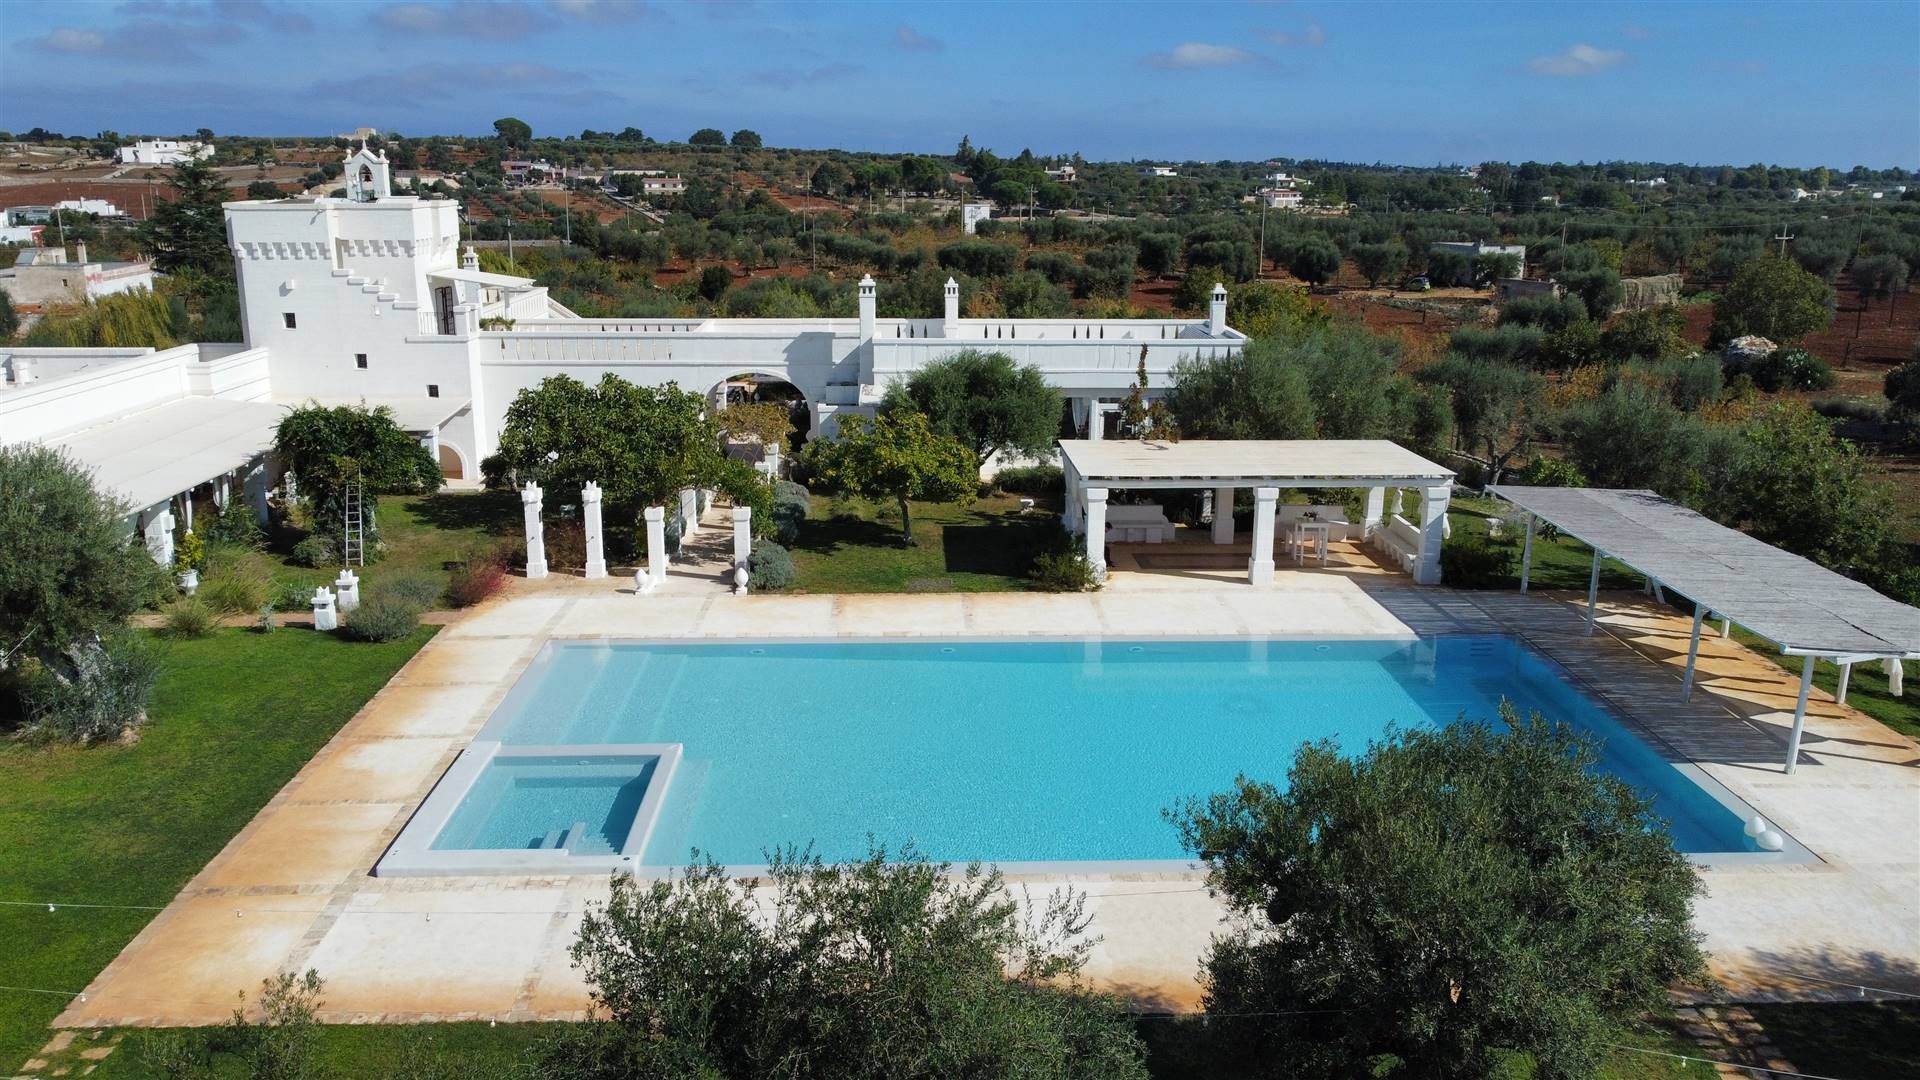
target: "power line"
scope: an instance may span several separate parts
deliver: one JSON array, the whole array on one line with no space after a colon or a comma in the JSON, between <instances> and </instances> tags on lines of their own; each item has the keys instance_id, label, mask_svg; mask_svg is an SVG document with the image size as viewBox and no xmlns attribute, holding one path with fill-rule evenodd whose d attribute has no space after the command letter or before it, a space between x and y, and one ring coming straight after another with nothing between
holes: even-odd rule
<instances>
[{"instance_id":1,"label":"power line","mask_svg":"<svg viewBox=\"0 0 1920 1080\"><path fill-rule=\"evenodd\" d=\"M1710 1064L1738 1069L1775 1076L1798 1078L1806 1080L1844 1080L1839 1078L1786 1070L1782 1070L1742 1064L1734 1062L1617 1044L1607 1044L1609 1048L1634 1052L1677 1060Z\"/></svg>"}]
</instances>

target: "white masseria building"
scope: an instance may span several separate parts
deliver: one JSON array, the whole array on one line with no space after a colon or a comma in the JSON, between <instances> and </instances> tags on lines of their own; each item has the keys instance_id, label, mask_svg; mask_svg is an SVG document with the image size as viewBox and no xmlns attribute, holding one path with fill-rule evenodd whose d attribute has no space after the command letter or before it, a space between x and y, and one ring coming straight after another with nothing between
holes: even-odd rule
<instances>
[{"instance_id":1,"label":"white masseria building","mask_svg":"<svg viewBox=\"0 0 1920 1080\"><path fill-rule=\"evenodd\" d=\"M386 157L362 147L345 160L346 198L228 202L226 230L237 265L244 343L170 349L30 349L0 345L0 442L39 441L66 447L138 510L132 519L159 557L170 554L173 534L189 526L194 502L220 504L237 491L263 502L273 480L264 457L279 415L301 402L383 404L434 453L450 478L477 478L479 460L494 452L506 408L520 391L562 373L590 383L609 371L637 384L675 383L723 399L730 384L783 381L804 396L813 433L831 435L842 413L871 413L892 381L961 348L989 348L1040 368L1069 401L1073 420L1095 440L1145 362L1151 386L1164 389L1178 360L1234 354L1247 339L1226 325L1226 292L1216 285L1206 320L960 319L958 285L948 282L943 311L912 319L878 319L874 281L862 279L855 319L581 319L528 279L482 272L472 251L461 252L457 203L392 194Z\"/></svg>"}]
</instances>

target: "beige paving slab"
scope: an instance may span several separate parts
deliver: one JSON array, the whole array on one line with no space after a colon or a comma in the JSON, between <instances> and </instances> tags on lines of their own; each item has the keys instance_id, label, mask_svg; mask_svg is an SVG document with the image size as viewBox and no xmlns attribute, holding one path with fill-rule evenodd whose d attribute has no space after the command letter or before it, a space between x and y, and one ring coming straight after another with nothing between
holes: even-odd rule
<instances>
[{"instance_id":1,"label":"beige paving slab","mask_svg":"<svg viewBox=\"0 0 1920 1080\"><path fill-rule=\"evenodd\" d=\"M338 740L327 750L313 760L289 789L289 797L298 802L365 801L392 803L407 800L443 771L466 741L449 737L433 739L374 739Z\"/></svg>"},{"instance_id":2,"label":"beige paving slab","mask_svg":"<svg viewBox=\"0 0 1920 1080\"><path fill-rule=\"evenodd\" d=\"M401 685L475 683L491 685L497 683L503 673L515 669L536 650L537 642L531 637L449 640L444 644L430 643L395 678L394 682Z\"/></svg>"},{"instance_id":3,"label":"beige paving slab","mask_svg":"<svg viewBox=\"0 0 1920 1080\"><path fill-rule=\"evenodd\" d=\"M702 610L711 601L725 601L725 596L663 593L643 596L614 594L577 598L561 614L550 631L557 637L651 638L684 636L697 624Z\"/></svg>"},{"instance_id":4,"label":"beige paving slab","mask_svg":"<svg viewBox=\"0 0 1920 1080\"><path fill-rule=\"evenodd\" d=\"M569 601L561 597L526 596L490 602L461 619L442 632L451 639L509 636L527 636L540 633L548 623Z\"/></svg>"},{"instance_id":5,"label":"beige paving slab","mask_svg":"<svg viewBox=\"0 0 1920 1080\"><path fill-rule=\"evenodd\" d=\"M826 638L834 636L836 598L830 595L784 596L760 595L735 596L727 595L707 604L688 630L689 636L723 639L759 638Z\"/></svg>"},{"instance_id":6,"label":"beige paving slab","mask_svg":"<svg viewBox=\"0 0 1920 1080\"><path fill-rule=\"evenodd\" d=\"M75 1001L56 1022L58 1026L205 1024L230 1014L241 992L256 997L262 981L278 974L326 903L325 896L267 895L255 896L186 897L175 901L97 978L84 999Z\"/></svg>"},{"instance_id":7,"label":"beige paving slab","mask_svg":"<svg viewBox=\"0 0 1920 1080\"><path fill-rule=\"evenodd\" d=\"M1222 603L1219 589L1204 593L1106 592L1093 593L1094 604L1106 633L1118 636L1236 636L1248 633L1244 623L1233 609Z\"/></svg>"},{"instance_id":8,"label":"beige paving slab","mask_svg":"<svg viewBox=\"0 0 1920 1080\"><path fill-rule=\"evenodd\" d=\"M959 594L932 595L839 596L836 611L836 630L840 635L849 637L954 636L967 634L965 606Z\"/></svg>"},{"instance_id":9,"label":"beige paving slab","mask_svg":"<svg viewBox=\"0 0 1920 1080\"><path fill-rule=\"evenodd\" d=\"M360 892L338 917L306 961L328 981L325 1015L334 1020L472 1015L504 1016L511 1011L528 977L539 964L543 933L566 895L563 888L534 889L469 887L434 891Z\"/></svg>"},{"instance_id":10,"label":"beige paving slab","mask_svg":"<svg viewBox=\"0 0 1920 1080\"><path fill-rule=\"evenodd\" d=\"M484 723L501 692L496 686L486 683L440 685L392 683L376 696L349 725L347 733L357 738L404 737L449 737L470 735Z\"/></svg>"},{"instance_id":11,"label":"beige paving slab","mask_svg":"<svg viewBox=\"0 0 1920 1080\"><path fill-rule=\"evenodd\" d=\"M1017 637L1032 636L1055 637L1099 636L1104 630L1091 594L1063 594L1040 597L1029 594L1003 594L981 593L964 597L970 633L994 637Z\"/></svg>"},{"instance_id":12,"label":"beige paving slab","mask_svg":"<svg viewBox=\"0 0 1920 1080\"><path fill-rule=\"evenodd\" d=\"M383 843L383 834L399 807L395 803L341 804L305 804L282 801L271 804L250 824L248 833L228 846L196 881L200 887L242 889L266 886L334 886L351 873L364 872Z\"/></svg>"}]
</instances>

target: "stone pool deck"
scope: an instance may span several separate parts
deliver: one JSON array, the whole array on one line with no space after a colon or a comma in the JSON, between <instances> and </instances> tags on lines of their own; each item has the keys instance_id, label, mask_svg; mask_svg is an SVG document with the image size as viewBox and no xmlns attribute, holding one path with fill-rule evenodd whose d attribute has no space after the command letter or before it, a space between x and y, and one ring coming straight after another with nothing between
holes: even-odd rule
<instances>
[{"instance_id":1,"label":"stone pool deck","mask_svg":"<svg viewBox=\"0 0 1920 1080\"><path fill-rule=\"evenodd\" d=\"M1412 586L1402 577L1283 567L1268 590L1213 575L1118 574L1107 590L1087 595L971 594L733 597L707 579L677 573L659 595L636 597L627 581L515 581L508 595L461 615L421 652L211 861L57 1020L58 1027L209 1024L226 1019L238 994L281 970L315 968L327 981L324 1021L579 1018L589 1006L585 987L566 956L585 907L607 895L602 877L374 879L367 871L546 640L613 638L1404 636L1414 632L1504 631L1525 636L1648 732L1676 759L1692 760L1820 856L1817 864L1708 867L1696 920L1728 989L1741 998L1853 997L1852 985L1920 992L1920 746L1815 692L1797 774L1781 772L1796 683L1766 659L1716 637L1705 640L1694 701L1677 701L1690 621L1630 593L1603 596L1603 633L1587 638L1572 596L1475 593ZM1184 1009L1198 1005L1197 961L1223 916L1196 873L1045 875L1019 881L1037 897L1062 884L1087 892L1098 935L1089 973L1147 1004Z\"/></svg>"}]
</instances>

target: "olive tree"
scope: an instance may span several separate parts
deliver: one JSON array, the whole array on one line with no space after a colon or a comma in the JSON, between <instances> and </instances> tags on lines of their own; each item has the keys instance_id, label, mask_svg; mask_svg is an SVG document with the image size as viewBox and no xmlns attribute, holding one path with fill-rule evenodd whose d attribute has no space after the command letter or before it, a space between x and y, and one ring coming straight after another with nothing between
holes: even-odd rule
<instances>
[{"instance_id":1,"label":"olive tree","mask_svg":"<svg viewBox=\"0 0 1920 1080\"><path fill-rule=\"evenodd\" d=\"M357 406L326 407L311 403L289 412L276 427L275 454L295 480L295 489L321 527L332 530L344 520L345 496L350 486L358 483L369 536L377 536L376 502L381 494L414 494L436 491L445 483L437 462L415 437L398 426L389 408ZM369 556L378 550L370 545Z\"/></svg>"},{"instance_id":2,"label":"olive tree","mask_svg":"<svg viewBox=\"0 0 1920 1080\"><path fill-rule=\"evenodd\" d=\"M1087 989L1079 974L1089 947L1082 898L1060 893L1037 905L1010 898L997 871L934 864L910 852L895 860L879 849L849 866L827 865L809 853L772 851L765 875L735 880L709 861L664 881L615 875L607 904L588 909L572 953L603 1019L563 1027L536 1049L536 1073L575 1080L608 1080L641 1076L723 1078L922 1078L1018 1076L1038 1080L1145 1079L1144 1050L1120 1001Z\"/></svg>"},{"instance_id":3,"label":"olive tree","mask_svg":"<svg viewBox=\"0 0 1920 1080\"><path fill-rule=\"evenodd\" d=\"M837 438L809 443L805 456L825 485L869 499L895 499L901 515L903 543L915 544L911 529L910 500L970 503L978 488L979 460L964 443L935 432L924 414L899 408L871 418L855 415L841 419Z\"/></svg>"},{"instance_id":4,"label":"olive tree","mask_svg":"<svg viewBox=\"0 0 1920 1080\"><path fill-rule=\"evenodd\" d=\"M1062 410L1061 397L1035 365L1018 365L1005 353L967 349L940 359L914 372L907 380L890 385L883 406L888 411L906 407L924 414L934 432L966 444L982 462L996 453L1035 456L1048 453L1058 435Z\"/></svg>"},{"instance_id":5,"label":"olive tree","mask_svg":"<svg viewBox=\"0 0 1920 1080\"><path fill-rule=\"evenodd\" d=\"M1672 984L1708 978L1689 915L1701 885L1643 793L1598 769L1600 746L1590 737L1503 704L1499 724L1461 720L1442 729L1397 731L1353 759L1329 741L1308 745L1295 757L1284 788L1243 778L1230 790L1174 812L1185 842L1207 864L1209 888L1241 916L1238 928L1213 940L1201 975L1210 1025L1237 1075L1318 1078L1393 1075L1445 1078L1487 1077L1511 1053L1531 1055L1539 1080L1591 1076L1618 1029L1665 1005Z\"/></svg>"},{"instance_id":6,"label":"olive tree","mask_svg":"<svg viewBox=\"0 0 1920 1080\"><path fill-rule=\"evenodd\" d=\"M1486 483L1497 483L1510 460L1525 451L1535 436L1545 399L1546 381L1536 373L1505 361L1450 354L1421 370L1419 378L1430 384L1444 388L1450 396L1458 445L1469 453L1481 455L1488 468Z\"/></svg>"},{"instance_id":7,"label":"olive tree","mask_svg":"<svg viewBox=\"0 0 1920 1080\"><path fill-rule=\"evenodd\" d=\"M1757 335L1785 345L1828 326L1833 319L1834 297L1832 289L1816 275L1783 257L1765 255L1739 265L1723 294L1714 302L1714 319L1709 335L1710 343L1718 345L1744 335Z\"/></svg>"}]
</instances>

